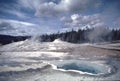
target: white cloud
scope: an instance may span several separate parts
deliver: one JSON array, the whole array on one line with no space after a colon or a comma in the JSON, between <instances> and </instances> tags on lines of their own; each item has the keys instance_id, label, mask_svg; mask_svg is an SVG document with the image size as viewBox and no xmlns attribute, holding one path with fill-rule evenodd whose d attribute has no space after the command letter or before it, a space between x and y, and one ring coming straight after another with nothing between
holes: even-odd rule
<instances>
[{"instance_id":1,"label":"white cloud","mask_svg":"<svg viewBox=\"0 0 120 81\"><path fill-rule=\"evenodd\" d=\"M0 34L15 35L15 36L20 35L39 35L44 33L44 35L47 31L47 33L51 33L56 32L56 30L51 28L47 26L39 26L39 25L27 22L24 22L15 20L1 19L0 20Z\"/></svg>"},{"instance_id":2,"label":"white cloud","mask_svg":"<svg viewBox=\"0 0 120 81\"><path fill-rule=\"evenodd\" d=\"M82 28L87 26L92 27L101 27L105 26L105 23L101 21L101 18L99 14L88 15L84 15L75 14L71 15L71 17L65 17L61 18L62 23L63 21L64 26L62 26L66 28L67 27L73 27L71 28L77 27Z\"/></svg>"},{"instance_id":3,"label":"white cloud","mask_svg":"<svg viewBox=\"0 0 120 81\"><path fill-rule=\"evenodd\" d=\"M42 1L44 0L19 0L19 4L22 5L24 6L22 7L33 9L35 10L35 15L41 17L48 17L53 16L51 17L57 16L61 14L69 13L73 13L78 12L82 10L86 10L92 8L96 8L100 5L100 1L98 0L61 0L57 3L54 2L49 0L50 1L46 0Z\"/></svg>"},{"instance_id":4,"label":"white cloud","mask_svg":"<svg viewBox=\"0 0 120 81\"><path fill-rule=\"evenodd\" d=\"M47 3L45 3L40 5L38 9L36 11L35 15L41 17L48 17L52 16L52 17L56 16L61 12L59 11L61 10L57 9L57 5L55 3L51 2Z\"/></svg>"},{"instance_id":5,"label":"white cloud","mask_svg":"<svg viewBox=\"0 0 120 81\"><path fill-rule=\"evenodd\" d=\"M21 5L23 5L21 6L29 9L36 9L40 6L38 5L41 5L43 1L41 0L18 0L18 4Z\"/></svg>"},{"instance_id":6,"label":"white cloud","mask_svg":"<svg viewBox=\"0 0 120 81\"><path fill-rule=\"evenodd\" d=\"M27 16L26 13L25 14L23 9L21 9L23 7L23 5L20 5L15 2L19 1L19 0L16 1L11 1L11 2L9 2L9 4L6 1L4 3L0 3L1 6L0 11L1 13L3 13L3 14L0 14L4 16L7 17L8 15L11 15L15 17L18 17L18 18L27 18ZM4 14L4 13L6 13ZM21 0L22 1L22 0Z\"/></svg>"},{"instance_id":7,"label":"white cloud","mask_svg":"<svg viewBox=\"0 0 120 81\"><path fill-rule=\"evenodd\" d=\"M22 11L17 10L13 9L15 10L11 10L7 9L8 10L4 10L4 12L14 15L20 18L27 18L27 14L26 16L25 13L20 12Z\"/></svg>"},{"instance_id":8,"label":"white cloud","mask_svg":"<svg viewBox=\"0 0 120 81\"><path fill-rule=\"evenodd\" d=\"M14 20L12 20L0 19L0 33L3 34L16 35L25 35L33 33L34 29L36 25L31 23L25 22ZM4 24L5 22L5 26ZM6 23L7 23L7 24L6 25ZM4 30L3 31L3 29L4 29Z\"/></svg>"},{"instance_id":9,"label":"white cloud","mask_svg":"<svg viewBox=\"0 0 120 81\"><path fill-rule=\"evenodd\" d=\"M61 2L57 5L61 7L66 11L70 12L74 12L87 9L93 8L97 8L97 4L100 2L97 0L61 0Z\"/></svg>"}]
</instances>

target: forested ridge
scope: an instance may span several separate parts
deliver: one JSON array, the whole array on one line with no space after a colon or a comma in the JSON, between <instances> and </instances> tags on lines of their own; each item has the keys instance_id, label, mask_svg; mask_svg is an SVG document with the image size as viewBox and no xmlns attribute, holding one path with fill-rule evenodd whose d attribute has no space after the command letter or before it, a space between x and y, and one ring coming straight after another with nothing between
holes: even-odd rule
<instances>
[{"instance_id":1,"label":"forested ridge","mask_svg":"<svg viewBox=\"0 0 120 81\"><path fill-rule=\"evenodd\" d=\"M97 28L99 29L94 28L88 29L90 28L86 29L80 29L77 31L72 30L72 31L67 32L67 31L63 33L59 33L59 32L55 34L46 34L41 36L41 41L47 42L51 41L55 41L54 40L59 38L60 39L64 41L70 42L73 43L81 43L92 42L90 43L99 42L108 42L113 41L120 40L120 29L113 29L105 28L101 29Z\"/></svg>"},{"instance_id":2,"label":"forested ridge","mask_svg":"<svg viewBox=\"0 0 120 81\"><path fill-rule=\"evenodd\" d=\"M89 28L85 29L80 29L77 31L73 30L66 32L68 31L64 32L59 33L61 32L50 34L37 35L35 39L33 40L39 40L41 42L51 42L55 40L56 39L60 39L67 42L76 43L89 43L104 42L110 42L120 40L120 29L116 29L102 28ZM0 44L8 44L12 42L15 42L24 40L33 38L35 36L14 36L4 35L0 35Z\"/></svg>"}]
</instances>

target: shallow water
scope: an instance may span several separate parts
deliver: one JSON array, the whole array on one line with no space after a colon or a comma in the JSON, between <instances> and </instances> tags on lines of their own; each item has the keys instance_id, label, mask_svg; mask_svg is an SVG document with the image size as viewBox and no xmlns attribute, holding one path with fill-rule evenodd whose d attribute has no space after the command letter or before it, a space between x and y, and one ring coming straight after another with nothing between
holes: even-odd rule
<instances>
[{"instance_id":1,"label":"shallow water","mask_svg":"<svg viewBox=\"0 0 120 81\"><path fill-rule=\"evenodd\" d=\"M99 62L95 61L91 61L81 60L76 60L72 59L70 60L66 60L58 61L54 60L56 61L50 61L51 64L55 64L54 65L56 68L55 69L63 71L68 71L77 72L81 74L95 75L99 76L97 75L101 75L110 74L111 73L113 68L109 65L105 63L101 63L98 61Z\"/></svg>"},{"instance_id":2,"label":"shallow water","mask_svg":"<svg viewBox=\"0 0 120 81\"><path fill-rule=\"evenodd\" d=\"M94 74L99 74L100 72L96 69L98 68L94 68L83 64L82 66L82 64L78 66L78 65L75 64L77 63L70 63L72 64L67 64L60 67L59 66L56 68L60 69L71 70L75 70L79 71L86 72Z\"/></svg>"}]
</instances>

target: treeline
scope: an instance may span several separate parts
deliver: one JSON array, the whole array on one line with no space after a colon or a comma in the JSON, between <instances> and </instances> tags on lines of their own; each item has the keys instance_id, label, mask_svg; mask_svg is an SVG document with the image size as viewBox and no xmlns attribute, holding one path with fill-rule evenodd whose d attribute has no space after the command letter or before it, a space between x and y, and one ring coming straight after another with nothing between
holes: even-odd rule
<instances>
[{"instance_id":1,"label":"treeline","mask_svg":"<svg viewBox=\"0 0 120 81\"><path fill-rule=\"evenodd\" d=\"M46 34L39 36L14 36L4 35L0 35L0 44L5 45L3 44L8 44L13 42L22 41L28 39L35 41L37 40L43 42L51 42L55 40L56 39L61 39L61 40L73 43L84 43L91 42L89 43L102 42L111 42L115 41L120 40L120 29L116 29L102 28L89 28L85 29L79 29L78 31L74 31L74 30L68 32L60 33L59 32L54 34Z\"/></svg>"},{"instance_id":2,"label":"treeline","mask_svg":"<svg viewBox=\"0 0 120 81\"><path fill-rule=\"evenodd\" d=\"M89 28L85 29L80 29L77 31L72 30L72 31L61 33L57 32L59 33L47 35L46 33L46 35L42 35L41 37L41 41L44 42L50 42L54 41L54 40L59 38L60 39L64 41L70 42L73 43L81 43L92 42L90 43L99 42L109 42L113 41L120 40L120 29L116 29L102 28L94 28L90 29Z\"/></svg>"},{"instance_id":3,"label":"treeline","mask_svg":"<svg viewBox=\"0 0 120 81\"><path fill-rule=\"evenodd\" d=\"M30 36L16 36L4 35L0 34L0 44L4 45L7 44L14 42L21 41L31 38Z\"/></svg>"}]
</instances>

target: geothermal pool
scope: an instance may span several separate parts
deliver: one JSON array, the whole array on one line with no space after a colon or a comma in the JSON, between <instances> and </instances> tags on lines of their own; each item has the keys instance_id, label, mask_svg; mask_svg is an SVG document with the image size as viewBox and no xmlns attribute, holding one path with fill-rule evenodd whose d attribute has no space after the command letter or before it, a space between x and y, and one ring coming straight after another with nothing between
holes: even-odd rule
<instances>
[{"instance_id":1,"label":"geothermal pool","mask_svg":"<svg viewBox=\"0 0 120 81\"><path fill-rule=\"evenodd\" d=\"M98 63L91 62L87 61L79 60L66 60L59 62L55 61L56 68L59 70L68 71L79 72L77 73L84 74L95 75L99 75L108 74L112 72L112 68L108 65L106 64L102 64L98 62ZM54 65L54 62L53 63Z\"/></svg>"},{"instance_id":2,"label":"geothermal pool","mask_svg":"<svg viewBox=\"0 0 120 81\"><path fill-rule=\"evenodd\" d=\"M94 61L78 60L70 59L72 60L56 60L44 61L44 60L40 62L35 62L17 63L17 66L14 61L14 67L12 63L10 64L6 64L7 69L12 68L15 70L11 71L5 71L0 72L0 81L53 81L51 80L56 81L76 81L83 80L87 81L92 80L92 81L107 80L114 80L115 78L114 73L115 75L117 70L110 65L109 65L102 61L97 61L99 62ZM19 70L16 70L14 69L18 67L20 67ZM4 68L6 67L4 66L3 66ZM27 67L29 68L26 68ZM114 77L111 77L112 76Z\"/></svg>"},{"instance_id":3,"label":"geothermal pool","mask_svg":"<svg viewBox=\"0 0 120 81\"><path fill-rule=\"evenodd\" d=\"M102 81L100 80L109 81L115 81L120 80L120 58L118 57L111 57L104 55L100 55L103 54L111 54L116 53L116 52L108 50L105 50L93 47L88 44L82 44L78 45L69 43L66 43L62 41L58 41L45 43L41 43L29 41L23 41L19 42L10 44L0 47L0 81Z\"/></svg>"}]
</instances>

